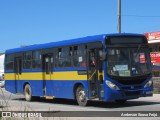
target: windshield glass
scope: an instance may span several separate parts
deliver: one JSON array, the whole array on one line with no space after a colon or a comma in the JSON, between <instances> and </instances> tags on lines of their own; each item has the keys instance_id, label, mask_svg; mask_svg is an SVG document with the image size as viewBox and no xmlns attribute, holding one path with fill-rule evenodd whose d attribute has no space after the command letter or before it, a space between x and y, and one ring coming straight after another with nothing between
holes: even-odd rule
<instances>
[{"instance_id":1,"label":"windshield glass","mask_svg":"<svg viewBox=\"0 0 160 120\"><path fill-rule=\"evenodd\" d=\"M151 73L151 68L148 48L144 47L138 47L136 48L108 48L107 51L107 72L109 75L116 76L127 76L125 77L139 76Z\"/></svg>"}]
</instances>

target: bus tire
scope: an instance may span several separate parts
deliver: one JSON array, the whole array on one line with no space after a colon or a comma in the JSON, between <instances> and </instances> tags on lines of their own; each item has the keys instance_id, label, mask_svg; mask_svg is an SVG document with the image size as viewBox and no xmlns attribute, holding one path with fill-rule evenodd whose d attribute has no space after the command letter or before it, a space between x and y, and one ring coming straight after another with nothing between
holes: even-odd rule
<instances>
[{"instance_id":1,"label":"bus tire","mask_svg":"<svg viewBox=\"0 0 160 120\"><path fill-rule=\"evenodd\" d=\"M88 102L86 95L86 93L84 87L81 85L77 87L79 88L76 89L76 97L77 103L81 106L86 106Z\"/></svg>"},{"instance_id":2,"label":"bus tire","mask_svg":"<svg viewBox=\"0 0 160 120\"><path fill-rule=\"evenodd\" d=\"M32 101L32 92L31 88L29 84L26 84L24 90L24 94L26 101Z\"/></svg>"},{"instance_id":3,"label":"bus tire","mask_svg":"<svg viewBox=\"0 0 160 120\"><path fill-rule=\"evenodd\" d=\"M124 104L128 101L124 99L125 100L116 100L116 103L120 104Z\"/></svg>"}]
</instances>

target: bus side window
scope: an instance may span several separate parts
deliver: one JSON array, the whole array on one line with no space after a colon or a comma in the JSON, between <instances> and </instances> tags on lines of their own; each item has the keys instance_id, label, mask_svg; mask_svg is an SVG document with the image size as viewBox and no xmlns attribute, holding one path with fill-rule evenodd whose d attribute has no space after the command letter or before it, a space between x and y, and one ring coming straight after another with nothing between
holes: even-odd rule
<instances>
[{"instance_id":1,"label":"bus side window","mask_svg":"<svg viewBox=\"0 0 160 120\"><path fill-rule=\"evenodd\" d=\"M33 53L32 64L32 68L35 69L40 69L42 65L41 54L41 50L36 50L38 51L33 51L32 55Z\"/></svg>"},{"instance_id":2,"label":"bus side window","mask_svg":"<svg viewBox=\"0 0 160 120\"><path fill-rule=\"evenodd\" d=\"M32 51L27 51L29 52L24 52L23 55L23 69L32 69Z\"/></svg>"},{"instance_id":3,"label":"bus side window","mask_svg":"<svg viewBox=\"0 0 160 120\"><path fill-rule=\"evenodd\" d=\"M14 68L14 54L10 54L6 55L6 70L13 70Z\"/></svg>"},{"instance_id":4,"label":"bus side window","mask_svg":"<svg viewBox=\"0 0 160 120\"><path fill-rule=\"evenodd\" d=\"M72 48L66 47L62 48L59 48L58 51L58 61L57 59L58 63L58 67L63 67L61 68L66 67L71 67L71 63L70 54L72 54L70 50Z\"/></svg>"},{"instance_id":5,"label":"bus side window","mask_svg":"<svg viewBox=\"0 0 160 120\"><path fill-rule=\"evenodd\" d=\"M77 57L78 46L74 46L73 49L73 65L74 67L78 67L78 55Z\"/></svg>"},{"instance_id":6,"label":"bus side window","mask_svg":"<svg viewBox=\"0 0 160 120\"><path fill-rule=\"evenodd\" d=\"M73 54L74 52L73 57L73 66L76 67L86 67L86 49L85 45L80 45L78 46L74 46L73 49Z\"/></svg>"},{"instance_id":7,"label":"bus side window","mask_svg":"<svg viewBox=\"0 0 160 120\"><path fill-rule=\"evenodd\" d=\"M56 62L56 67L61 67L61 62L60 64L61 58L62 49L60 48L58 48L58 52L56 58L57 59Z\"/></svg>"}]
</instances>

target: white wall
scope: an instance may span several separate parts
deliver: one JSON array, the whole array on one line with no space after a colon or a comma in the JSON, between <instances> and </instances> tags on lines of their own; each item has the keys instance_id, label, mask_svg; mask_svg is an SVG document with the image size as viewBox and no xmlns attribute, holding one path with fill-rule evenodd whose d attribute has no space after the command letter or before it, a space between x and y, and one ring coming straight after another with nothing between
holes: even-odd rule
<instances>
[{"instance_id":1,"label":"white wall","mask_svg":"<svg viewBox=\"0 0 160 120\"><path fill-rule=\"evenodd\" d=\"M3 55L0 55L0 72L4 72L4 62L5 54L1 54Z\"/></svg>"}]
</instances>

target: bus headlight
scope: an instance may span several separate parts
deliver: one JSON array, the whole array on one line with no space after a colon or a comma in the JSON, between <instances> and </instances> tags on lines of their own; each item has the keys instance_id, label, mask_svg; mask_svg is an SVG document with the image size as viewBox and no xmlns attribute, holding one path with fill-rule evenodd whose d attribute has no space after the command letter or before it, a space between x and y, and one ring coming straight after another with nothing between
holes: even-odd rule
<instances>
[{"instance_id":1,"label":"bus headlight","mask_svg":"<svg viewBox=\"0 0 160 120\"><path fill-rule=\"evenodd\" d=\"M150 87L153 83L152 79L151 81L150 79L144 86L144 88Z\"/></svg>"},{"instance_id":2,"label":"bus headlight","mask_svg":"<svg viewBox=\"0 0 160 120\"><path fill-rule=\"evenodd\" d=\"M106 81L106 83L111 89L116 90L120 90L118 86L113 83L109 81Z\"/></svg>"}]
</instances>

